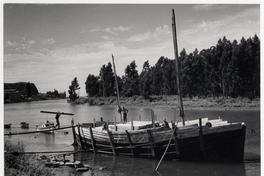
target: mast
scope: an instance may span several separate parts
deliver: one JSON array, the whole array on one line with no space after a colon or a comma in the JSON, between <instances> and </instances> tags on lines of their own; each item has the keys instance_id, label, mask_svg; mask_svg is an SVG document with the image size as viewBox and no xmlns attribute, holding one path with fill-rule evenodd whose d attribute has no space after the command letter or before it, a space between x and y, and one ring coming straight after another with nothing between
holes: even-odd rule
<instances>
[{"instance_id":1,"label":"mast","mask_svg":"<svg viewBox=\"0 0 264 176\"><path fill-rule=\"evenodd\" d=\"M117 102L118 108L121 108L120 102L119 91L117 78L115 65L113 53L112 55L112 59L114 71L115 80L117 95ZM121 122L122 120L122 113L120 112Z\"/></svg>"},{"instance_id":2,"label":"mast","mask_svg":"<svg viewBox=\"0 0 264 176\"><path fill-rule=\"evenodd\" d=\"M180 85L179 68L178 50L177 39L176 26L175 17L175 13L173 8L172 10L172 28L173 36L174 50L175 60L176 66L175 64L176 68L176 77L177 85L178 97L179 103L180 117L182 118L183 124L184 125L185 125L184 112L182 98L181 88Z\"/></svg>"}]
</instances>

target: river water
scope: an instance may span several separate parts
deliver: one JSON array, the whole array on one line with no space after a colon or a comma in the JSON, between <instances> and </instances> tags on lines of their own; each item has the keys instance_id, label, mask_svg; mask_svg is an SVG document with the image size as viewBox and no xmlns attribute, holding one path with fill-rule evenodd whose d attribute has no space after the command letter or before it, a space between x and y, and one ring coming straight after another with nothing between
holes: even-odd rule
<instances>
[{"instance_id":1,"label":"river water","mask_svg":"<svg viewBox=\"0 0 264 176\"><path fill-rule=\"evenodd\" d=\"M242 121L246 123L247 127L247 132L245 146L245 162L237 164L233 163L204 163L192 162L164 161L161 165L159 171L159 175L166 175L193 176L197 175L212 176L218 176L222 175L229 176L251 176L260 175L260 111L239 110L231 111L187 110L185 113L188 120L207 117L210 119L220 117L231 122L237 122ZM12 129L5 129L5 133L35 130L37 125L47 121L55 121L54 115L39 113L42 110L66 112L76 114L73 116L60 116L61 126L68 126L73 117L75 123L93 122L94 117L97 121L102 117L106 120L113 121L114 117L120 118L114 106L89 106L88 104L78 105L72 105L63 100L48 100L35 102L8 104L4 104L4 123L12 123ZM127 175L129 176L158 175L153 172L158 160L130 158L118 156L114 157L106 155L87 153L81 153L74 156L75 159L91 165L95 168L106 167L106 169L98 169L80 174L83 175L96 175L109 176L107 175L123 176ZM39 151L49 151L72 150L73 137L70 129L56 131L54 135L46 134L34 134L11 136L5 136L5 140L9 140L13 143L17 143L17 141L22 141L25 146L25 150L30 152ZM156 120L161 120L174 121L179 119L178 113L175 108L165 107L155 107L154 110ZM144 107L128 106L128 120L150 120L150 107ZM57 175L81 175L67 169L61 169L57 171ZM24 121L30 124L30 129L20 129L20 123Z\"/></svg>"}]
</instances>

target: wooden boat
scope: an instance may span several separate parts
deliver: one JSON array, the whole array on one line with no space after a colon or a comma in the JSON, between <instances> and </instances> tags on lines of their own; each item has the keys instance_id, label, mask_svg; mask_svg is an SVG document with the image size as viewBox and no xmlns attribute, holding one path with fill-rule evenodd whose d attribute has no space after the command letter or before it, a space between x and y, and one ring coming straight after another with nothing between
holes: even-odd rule
<instances>
[{"instance_id":1,"label":"wooden boat","mask_svg":"<svg viewBox=\"0 0 264 176\"><path fill-rule=\"evenodd\" d=\"M230 123L221 119L209 120L206 118L201 119L201 125L199 125L199 120L186 121L185 127L180 121L174 129L172 123L169 123L170 128L165 127L157 123L151 128L145 126L153 124L151 121L134 121L134 130L131 129L131 123L122 124L117 124L117 131L114 130L114 125L109 125L108 130L102 130L103 126L95 127L76 127L74 132L78 144L82 149L95 152L117 155L124 155L136 157L153 158L160 158L164 152L167 145L172 137L172 141L165 156L168 159L191 160L225 161L242 161L244 156L244 151L245 133L246 127L244 123Z\"/></svg>"},{"instance_id":2,"label":"wooden boat","mask_svg":"<svg viewBox=\"0 0 264 176\"><path fill-rule=\"evenodd\" d=\"M49 131L45 131L42 133L53 134L54 134L54 130L56 127L53 122L47 122L37 127L37 131L47 130L51 130Z\"/></svg>"},{"instance_id":3,"label":"wooden boat","mask_svg":"<svg viewBox=\"0 0 264 176\"><path fill-rule=\"evenodd\" d=\"M160 158L175 159L191 161L191 160L208 161L243 161L244 155L244 147L246 130L246 126L243 122L231 123L218 118L218 119L209 120L208 118L200 118L196 120L185 121L178 68L178 54L176 30L175 16L173 11L172 22L173 31L174 51L176 63L176 67L177 89L179 98L179 110L182 121L175 124L174 122L168 123L154 122L153 117L151 121L133 121L126 123L118 123L114 122L114 125L103 125L99 126L93 125L93 127L79 125L73 128L74 140L82 150L84 150L115 155L125 155L135 157ZM120 107L119 95L117 79L115 79L116 82L117 98L118 107ZM114 72L116 77L115 65L113 56L112 55ZM121 118L122 120L122 116L120 112Z\"/></svg>"},{"instance_id":4,"label":"wooden boat","mask_svg":"<svg viewBox=\"0 0 264 176\"><path fill-rule=\"evenodd\" d=\"M10 129L12 124L10 123L8 124L4 124L4 129Z\"/></svg>"},{"instance_id":5,"label":"wooden boat","mask_svg":"<svg viewBox=\"0 0 264 176\"><path fill-rule=\"evenodd\" d=\"M21 128L26 129L30 128L29 127L29 123L23 122L20 123L21 127Z\"/></svg>"}]
</instances>

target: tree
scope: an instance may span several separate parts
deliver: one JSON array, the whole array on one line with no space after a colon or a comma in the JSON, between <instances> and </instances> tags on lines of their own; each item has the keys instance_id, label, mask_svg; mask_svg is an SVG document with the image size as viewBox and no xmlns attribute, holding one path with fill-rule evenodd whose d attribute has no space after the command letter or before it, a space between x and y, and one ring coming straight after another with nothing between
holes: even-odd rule
<instances>
[{"instance_id":1,"label":"tree","mask_svg":"<svg viewBox=\"0 0 264 176\"><path fill-rule=\"evenodd\" d=\"M97 77L91 74L89 74L87 78L85 83L86 87L86 92L89 97L98 96L99 94L99 77Z\"/></svg>"},{"instance_id":2,"label":"tree","mask_svg":"<svg viewBox=\"0 0 264 176\"><path fill-rule=\"evenodd\" d=\"M128 97L135 95L139 95L139 79L138 70L137 72L136 67L137 67L135 61L133 61L126 67L125 72L125 76L123 78L123 82L124 82L123 86L123 90L122 92L124 96L130 96Z\"/></svg>"},{"instance_id":3,"label":"tree","mask_svg":"<svg viewBox=\"0 0 264 176\"><path fill-rule=\"evenodd\" d=\"M150 66L148 60L144 62L142 71L139 77L139 87L140 95L141 95L146 99L148 99L151 94L151 88L150 90L151 80L151 75Z\"/></svg>"},{"instance_id":4,"label":"tree","mask_svg":"<svg viewBox=\"0 0 264 176\"><path fill-rule=\"evenodd\" d=\"M71 83L71 85L69 87L68 94L69 92L69 97L71 101L74 101L79 98L76 92L76 90L80 89L79 84L76 76Z\"/></svg>"},{"instance_id":5,"label":"tree","mask_svg":"<svg viewBox=\"0 0 264 176\"><path fill-rule=\"evenodd\" d=\"M31 87L31 83L29 82L27 83L26 84L26 94L27 98L30 98L32 96Z\"/></svg>"},{"instance_id":6,"label":"tree","mask_svg":"<svg viewBox=\"0 0 264 176\"><path fill-rule=\"evenodd\" d=\"M115 85L115 81L114 74L112 69L112 65L110 62L106 65L103 65L100 70L100 77L99 90L99 94L104 97L106 97L114 95Z\"/></svg>"}]
</instances>

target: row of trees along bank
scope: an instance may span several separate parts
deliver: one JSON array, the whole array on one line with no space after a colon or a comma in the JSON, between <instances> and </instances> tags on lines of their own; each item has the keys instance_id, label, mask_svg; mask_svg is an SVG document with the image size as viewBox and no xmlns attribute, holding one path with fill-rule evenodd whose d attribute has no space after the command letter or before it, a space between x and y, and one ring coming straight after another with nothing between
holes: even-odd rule
<instances>
[{"instance_id":1,"label":"row of trees along bank","mask_svg":"<svg viewBox=\"0 0 264 176\"><path fill-rule=\"evenodd\" d=\"M184 48L180 53L180 65L181 83L183 92L183 96L193 97L194 96L210 96L214 97L218 96L231 97L247 97L251 99L260 96L260 41L257 35L248 39L242 38L239 43L235 40L231 42L224 37L218 40L217 45L200 51L200 52L196 49L188 55ZM144 63L140 75L138 72L136 63L133 60L125 69L125 74L121 77L118 76L118 83L121 96L126 96L141 95L147 98L151 95L170 95L177 94L176 83L175 64L175 60L163 56L162 55L154 66L150 66L148 60ZM99 76L89 74L85 83L87 95L91 97L96 96L102 96L106 97L115 95L115 80L111 62L102 66L100 70Z\"/></svg>"}]
</instances>

